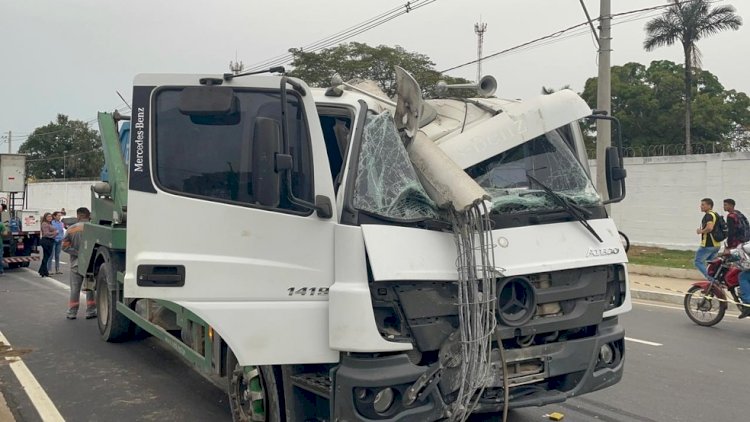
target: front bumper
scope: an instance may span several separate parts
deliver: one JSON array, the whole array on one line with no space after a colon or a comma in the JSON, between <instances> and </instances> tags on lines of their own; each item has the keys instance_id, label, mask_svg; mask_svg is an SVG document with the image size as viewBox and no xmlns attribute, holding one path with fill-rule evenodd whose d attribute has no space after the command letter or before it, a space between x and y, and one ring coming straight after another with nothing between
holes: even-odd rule
<instances>
[{"instance_id":1,"label":"front bumper","mask_svg":"<svg viewBox=\"0 0 750 422\"><path fill-rule=\"evenodd\" d=\"M621 379L624 366L624 331L616 317L605 320L597 327L596 334L589 337L523 348L507 350L505 354L508 366L532 362L540 368L536 374L520 374L510 379L509 408L540 406L563 401L572 396L576 396L614 385ZM405 353L381 357L345 356L332 375L334 382L334 399L331 403L333 420L433 421L449 417L449 399L443 396L436 380L423 389L418 399L409 405L405 405L408 389L424 374L435 372L433 368L413 364ZM504 406L502 386L486 388L476 408L475 413L488 413L501 412ZM373 409L373 401L377 392L389 386L393 393L393 403L387 411L377 412ZM614 360L608 364L601 362L599 353L602 346L608 343L614 351Z\"/></svg>"}]
</instances>

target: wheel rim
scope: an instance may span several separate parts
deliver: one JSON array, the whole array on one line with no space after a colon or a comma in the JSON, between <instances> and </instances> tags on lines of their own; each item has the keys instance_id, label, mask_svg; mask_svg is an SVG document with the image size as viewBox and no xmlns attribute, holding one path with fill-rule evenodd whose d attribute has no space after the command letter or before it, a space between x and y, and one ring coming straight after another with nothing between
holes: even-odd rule
<instances>
[{"instance_id":1,"label":"wheel rim","mask_svg":"<svg viewBox=\"0 0 750 422\"><path fill-rule=\"evenodd\" d=\"M236 397L237 409L241 416L241 420L258 421L266 421L266 397L263 382L259 368L254 366L241 367L237 365L234 370L233 383L233 391Z\"/></svg>"},{"instance_id":2,"label":"wheel rim","mask_svg":"<svg viewBox=\"0 0 750 422\"><path fill-rule=\"evenodd\" d=\"M691 293L689 300L689 312L695 319L704 322L709 322L717 318L721 307L721 301L715 297L713 293L704 294L703 292L699 290Z\"/></svg>"}]
</instances>

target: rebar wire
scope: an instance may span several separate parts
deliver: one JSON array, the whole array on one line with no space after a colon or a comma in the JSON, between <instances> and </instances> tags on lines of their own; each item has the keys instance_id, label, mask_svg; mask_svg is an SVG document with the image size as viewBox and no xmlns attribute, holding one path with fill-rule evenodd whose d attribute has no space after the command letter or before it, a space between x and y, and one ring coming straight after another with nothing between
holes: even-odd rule
<instances>
[{"instance_id":1,"label":"rebar wire","mask_svg":"<svg viewBox=\"0 0 750 422\"><path fill-rule=\"evenodd\" d=\"M457 249L458 302L460 340L462 361L460 372L460 385L457 397L452 406L451 420L464 421L468 419L482 395L491 377L491 368L492 338L497 324L496 313L497 301L495 283L498 273L494 260L493 241L488 209L483 201L478 201L475 205L464 211L451 210L452 225Z\"/></svg>"}]
</instances>

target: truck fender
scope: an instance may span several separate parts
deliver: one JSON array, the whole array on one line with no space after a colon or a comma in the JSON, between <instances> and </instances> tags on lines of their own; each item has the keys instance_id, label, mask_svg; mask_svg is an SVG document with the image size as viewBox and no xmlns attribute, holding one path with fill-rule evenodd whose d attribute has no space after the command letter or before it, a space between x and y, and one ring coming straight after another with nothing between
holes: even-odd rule
<instances>
[{"instance_id":1,"label":"truck fender","mask_svg":"<svg viewBox=\"0 0 750 422\"><path fill-rule=\"evenodd\" d=\"M118 286L116 274L119 272L123 272L125 267L125 261L123 253L112 252L108 247L101 246L96 249L96 256L94 260L94 278L102 265L112 265L112 274L115 275L112 280L108 280L108 286L111 291L121 289L121 286Z\"/></svg>"}]
</instances>

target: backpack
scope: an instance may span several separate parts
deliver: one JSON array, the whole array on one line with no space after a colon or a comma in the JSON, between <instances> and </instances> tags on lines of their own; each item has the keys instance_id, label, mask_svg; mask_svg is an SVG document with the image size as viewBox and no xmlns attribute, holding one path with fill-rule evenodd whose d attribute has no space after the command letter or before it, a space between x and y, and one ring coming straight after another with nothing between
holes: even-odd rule
<instances>
[{"instance_id":1,"label":"backpack","mask_svg":"<svg viewBox=\"0 0 750 422\"><path fill-rule=\"evenodd\" d=\"M726 240L728 230L726 222L723 216L718 214L714 211L710 211L716 218L716 222L711 232L710 233L714 241L719 242Z\"/></svg>"},{"instance_id":2,"label":"backpack","mask_svg":"<svg viewBox=\"0 0 750 422\"><path fill-rule=\"evenodd\" d=\"M750 241L750 223L745 215L740 212L735 210L737 224L736 231L738 240L743 243Z\"/></svg>"}]
</instances>

